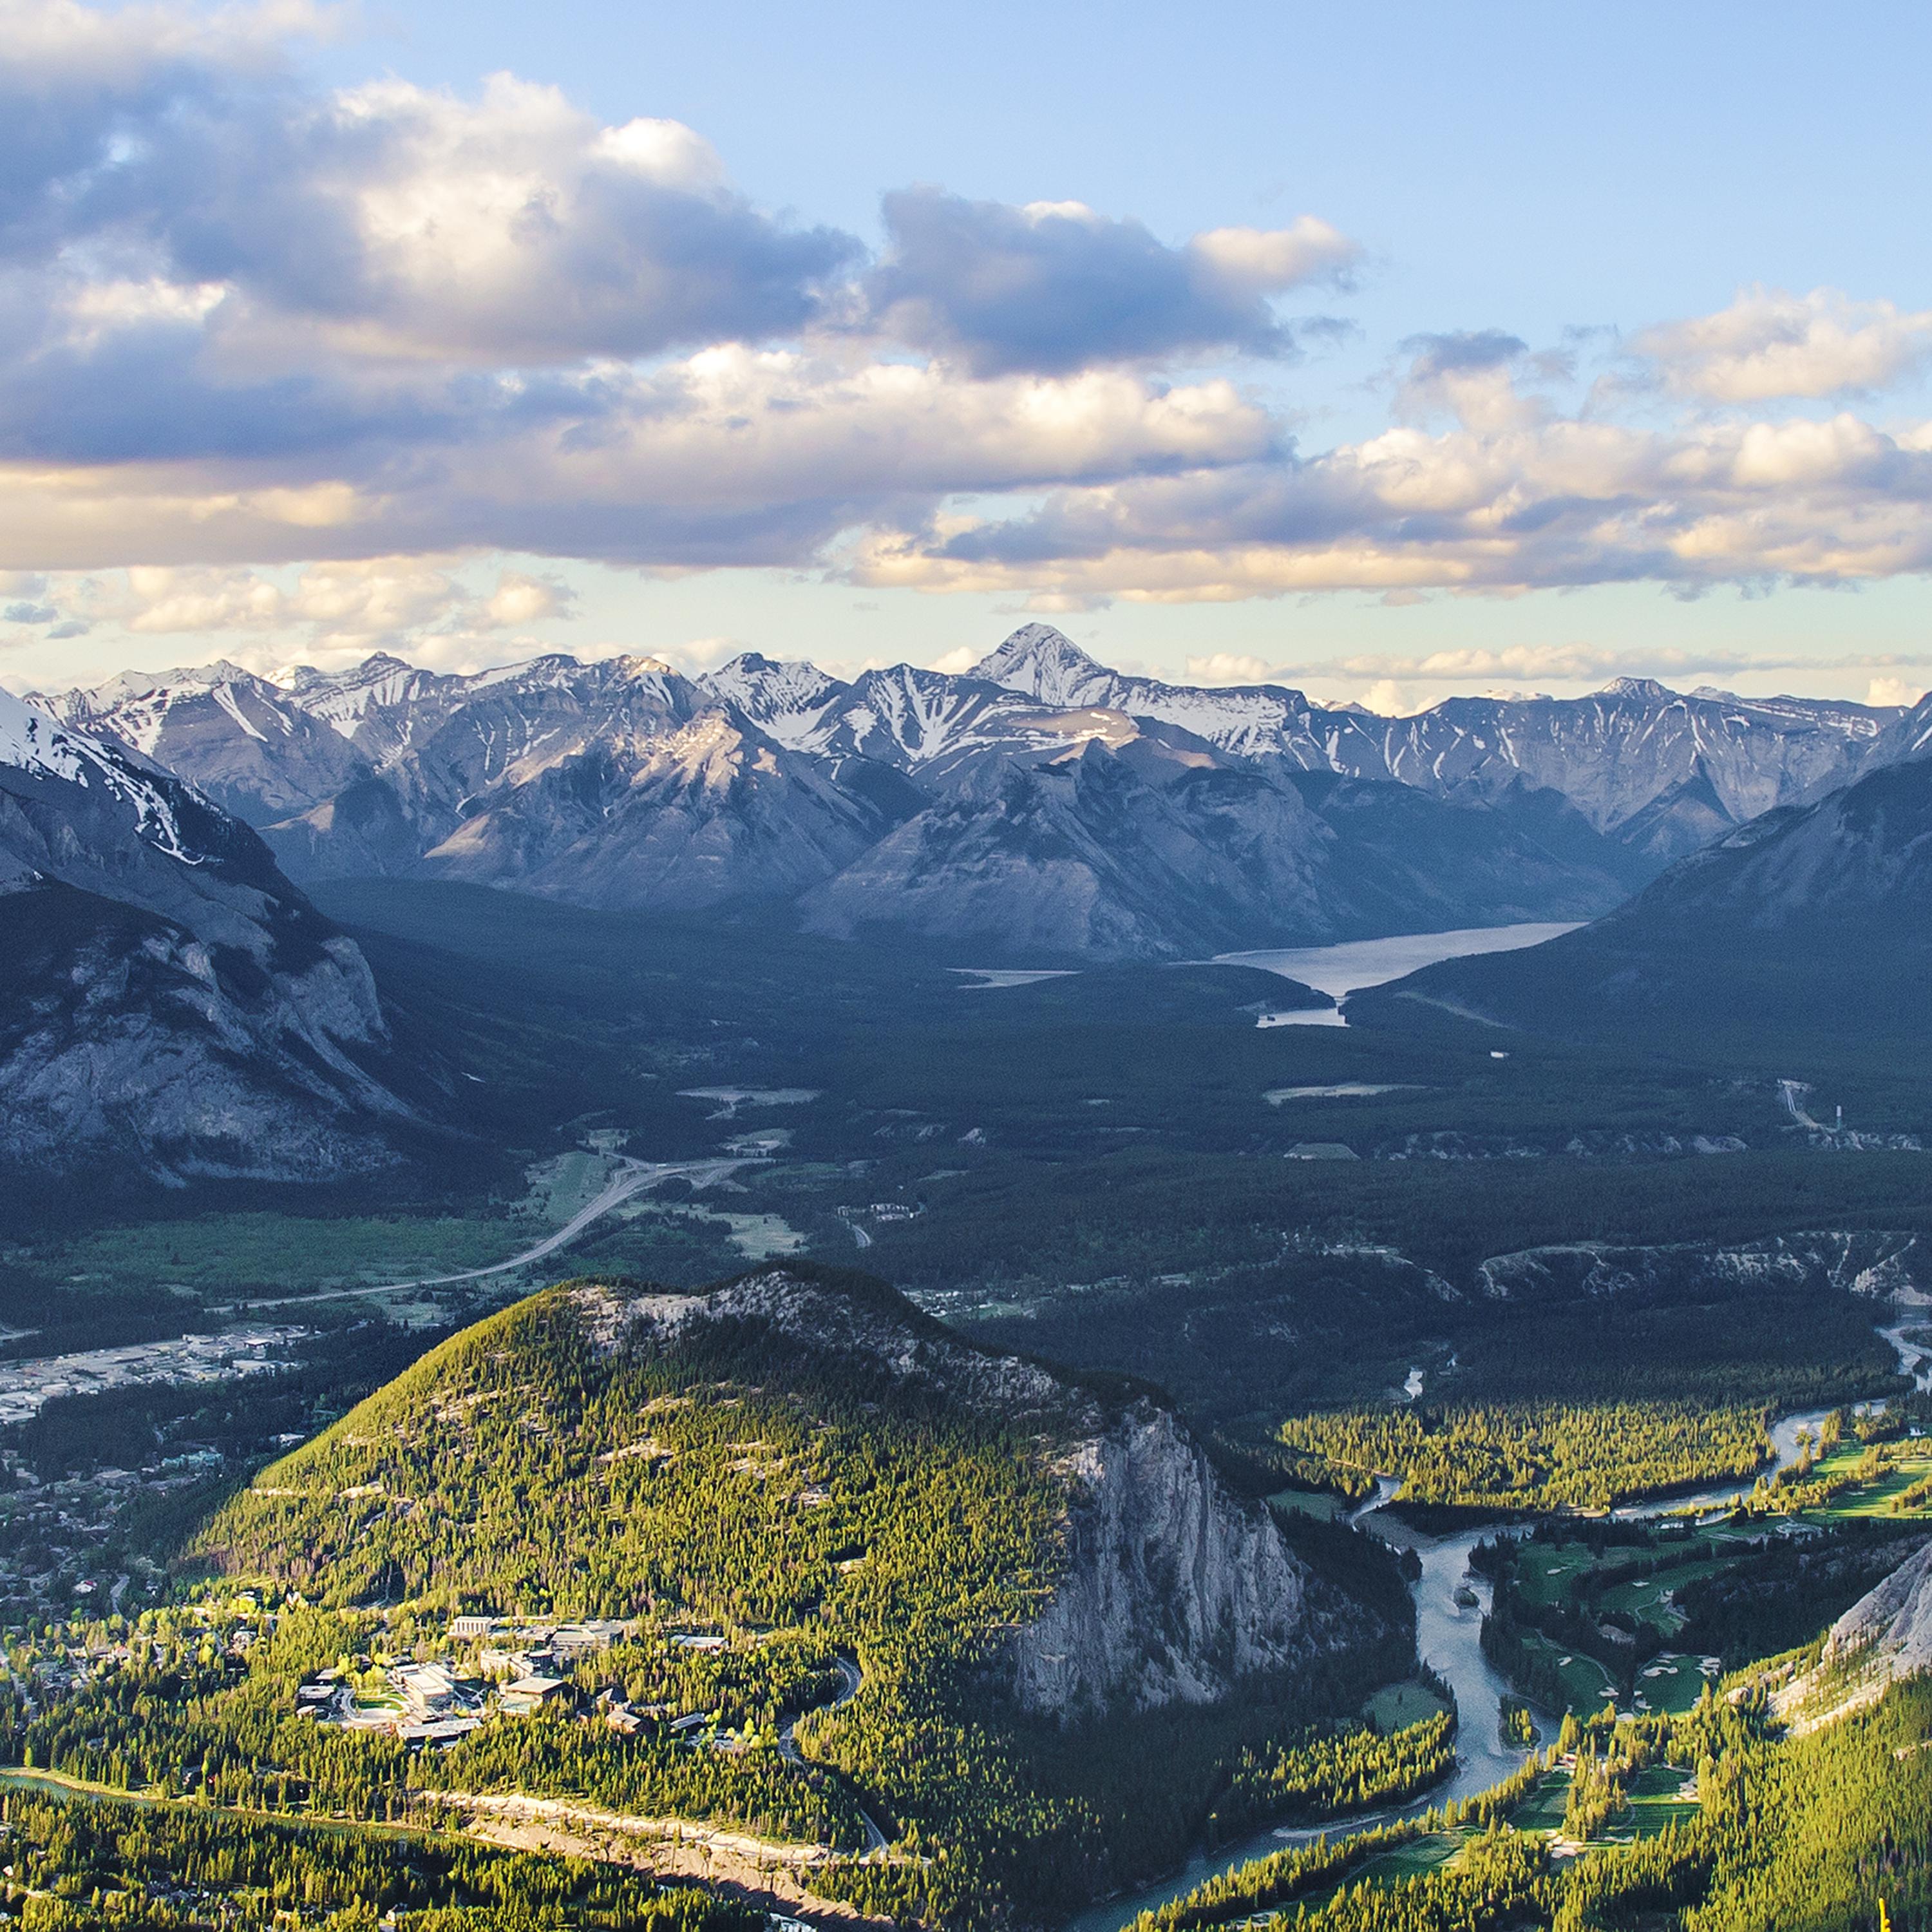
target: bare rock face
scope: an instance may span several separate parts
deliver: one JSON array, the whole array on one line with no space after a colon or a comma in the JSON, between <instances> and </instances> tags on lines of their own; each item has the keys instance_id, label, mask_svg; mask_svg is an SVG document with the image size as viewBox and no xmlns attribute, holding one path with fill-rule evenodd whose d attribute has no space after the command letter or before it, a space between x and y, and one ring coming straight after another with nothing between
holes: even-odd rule
<instances>
[{"instance_id":1,"label":"bare rock face","mask_svg":"<svg viewBox=\"0 0 1932 1932\"><path fill-rule=\"evenodd\" d=\"M1840 1618L1827 1638L1821 1662L1856 1665L1888 1682L1932 1666L1932 1542L1928 1543Z\"/></svg>"},{"instance_id":2,"label":"bare rock face","mask_svg":"<svg viewBox=\"0 0 1932 1932\"><path fill-rule=\"evenodd\" d=\"M1082 1443L1061 1465L1072 1485L1065 1569L1043 1613L1016 1635L1012 1652L1016 1690L1024 1708L1050 1714L1211 1702L1227 1696L1240 1678L1304 1660L1311 1647L1305 1611L1306 1572L1264 1510L1242 1504L1220 1484L1204 1451L1172 1412L1142 1401L1104 1433Z\"/></svg>"},{"instance_id":3,"label":"bare rock face","mask_svg":"<svg viewBox=\"0 0 1932 1932\"><path fill-rule=\"evenodd\" d=\"M1680 1295L1735 1294L1753 1288L1844 1292L1904 1306L1922 1306L1932 1298L1932 1244L1912 1232L1824 1231L1771 1237L1741 1244L1691 1243L1622 1246L1600 1242L1561 1244L1491 1257L1477 1271L1480 1292L1490 1299L1526 1301L1610 1298L1645 1302Z\"/></svg>"},{"instance_id":4,"label":"bare rock face","mask_svg":"<svg viewBox=\"0 0 1932 1932\"><path fill-rule=\"evenodd\" d=\"M1810 1732L1876 1702L1894 1682L1932 1668L1932 1539L1928 1539L1838 1619L1828 1634L1817 1666L1774 1692L1772 1708L1796 1735Z\"/></svg>"}]
</instances>

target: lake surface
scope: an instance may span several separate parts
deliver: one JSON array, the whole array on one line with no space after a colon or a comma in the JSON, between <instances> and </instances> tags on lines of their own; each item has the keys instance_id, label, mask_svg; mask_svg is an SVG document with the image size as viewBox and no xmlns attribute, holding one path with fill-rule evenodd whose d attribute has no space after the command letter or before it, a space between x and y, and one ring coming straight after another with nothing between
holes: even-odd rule
<instances>
[{"instance_id":1,"label":"lake surface","mask_svg":"<svg viewBox=\"0 0 1932 1932\"><path fill-rule=\"evenodd\" d=\"M1350 992L1388 982L1444 959L1526 948L1575 930L1579 922L1532 923L1401 935L1312 948L1261 950L1217 955L1212 963L1248 966L1280 974L1340 1000ZM1325 1009L1306 1016L1274 1016L1274 1024L1338 1024L1337 1016Z\"/></svg>"}]
</instances>

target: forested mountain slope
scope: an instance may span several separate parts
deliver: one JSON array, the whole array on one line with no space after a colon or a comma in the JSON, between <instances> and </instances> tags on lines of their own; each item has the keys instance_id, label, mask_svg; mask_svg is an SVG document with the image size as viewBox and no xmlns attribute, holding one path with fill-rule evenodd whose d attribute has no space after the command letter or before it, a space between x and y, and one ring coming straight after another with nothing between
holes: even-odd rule
<instances>
[{"instance_id":1,"label":"forested mountain slope","mask_svg":"<svg viewBox=\"0 0 1932 1932\"><path fill-rule=\"evenodd\" d=\"M715 1632L726 1706L765 1723L826 1700L817 1687L844 1656L862 1678L856 1696L799 1721L796 1769L766 1751L722 1758L654 1730L619 1743L601 1727L488 1728L416 1769L442 1790L575 1792L626 1812L742 1819L770 1831L845 1840L861 1802L897 1844L934 1856L832 1869L813 1881L882 1906L984 1916L1004 1900L1035 1910L1177 1857L1245 1748L1265 1755L1408 1662L1406 1600L1385 1559L1360 1556L1352 1595L1297 1553L1266 1510L1232 1493L1169 1408L1133 1385L1079 1382L962 1341L870 1278L775 1268L692 1294L590 1280L549 1291L458 1336L236 1497L202 1537L201 1558L226 1577L356 1614L380 1605L393 1638L437 1632L457 1612L637 1618L638 1633L598 1668L677 1694L662 1632Z\"/></svg>"}]
</instances>

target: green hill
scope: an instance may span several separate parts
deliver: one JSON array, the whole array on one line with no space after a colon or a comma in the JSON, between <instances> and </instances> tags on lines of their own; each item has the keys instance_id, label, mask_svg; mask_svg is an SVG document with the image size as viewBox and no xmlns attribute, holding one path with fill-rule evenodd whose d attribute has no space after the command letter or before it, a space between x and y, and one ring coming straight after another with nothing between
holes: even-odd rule
<instances>
[{"instance_id":1,"label":"green hill","mask_svg":"<svg viewBox=\"0 0 1932 1932\"><path fill-rule=\"evenodd\" d=\"M766 1270L689 1294L591 1280L552 1288L454 1337L231 1500L197 1539L183 1577L199 1596L128 1662L18 1728L32 1762L116 1786L197 1782L219 1801L502 1828L509 1793L548 1801L560 1830L596 1810L657 1868L666 1820L764 1840L795 1889L904 1918L1046 1921L1099 1892L1173 1864L1204 1828L1238 1831L1272 1815L1318 1816L1417 1787L1447 1769L1450 1735L1439 1723L1382 1742L1348 1713L1413 1658L1400 1584L1346 1532L1302 1530L1310 1560L1262 1507L1235 1494L1164 1402L1138 1384L1075 1378L967 1343L869 1278L798 1267ZM297 1689L339 1668L342 1688L411 1656L474 1668L476 1642L449 1634L454 1617L624 1619L629 1629L570 1664L575 1695L528 1717L494 1715L445 1750L296 1714Z\"/></svg>"}]
</instances>

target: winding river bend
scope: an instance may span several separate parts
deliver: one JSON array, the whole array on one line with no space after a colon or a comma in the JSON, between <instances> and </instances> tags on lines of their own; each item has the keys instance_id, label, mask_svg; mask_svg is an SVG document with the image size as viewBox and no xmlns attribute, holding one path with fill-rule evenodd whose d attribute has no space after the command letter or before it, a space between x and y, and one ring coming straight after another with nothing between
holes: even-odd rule
<instances>
[{"instance_id":1,"label":"winding river bend","mask_svg":"<svg viewBox=\"0 0 1932 1932\"><path fill-rule=\"evenodd\" d=\"M1492 1529L1485 1527L1430 1540L1402 1530L1399 1540L1416 1549L1423 1570L1412 1589L1417 1609L1418 1654L1452 1688L1460 1717L1456 1768L1449 1777L1411 1803L1308 1828L1274 1828L1214 1851L1198 1852L1180 1872L1148 1888L1099 1904L1070 1922L1066 1932L1119 1932L1142 1912L1156 1909L1215 1875L1289 1846L1410 1816L1478 1794L1519 1768L1526 1754L1501 1744L1497 1720L1500 1699L1511 1687L1490 1665L1479 1646L1481 1622L1490 1604L1490 1584L1468 1570L1470 1552ZM1624 1520L1725 1507L1750 1486L1734 1482L1725 1486L1626 1505L1614 1513ZM1773 1425L1772 1474L1797 1460L1801 1433L1816 1431L1828 1411L1818 1410L1787 1415ZM1376 1492L1348 1520L1381 1533L1376 1519L1396 1492L1397 1483L1387 1477L1378 1479ZM1465 1585L1478 1599L1472 1607L1457 1604L1454 1592Z\"/></svg>"}]
</instances>

